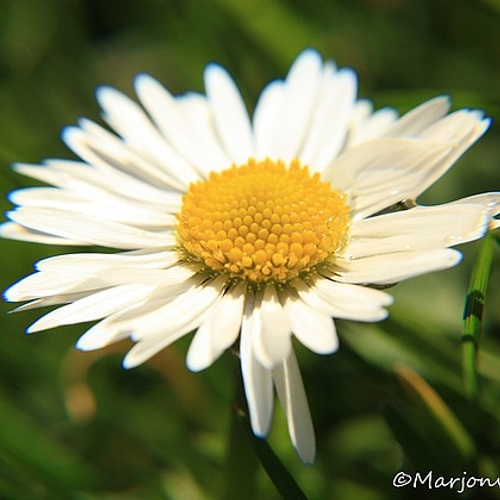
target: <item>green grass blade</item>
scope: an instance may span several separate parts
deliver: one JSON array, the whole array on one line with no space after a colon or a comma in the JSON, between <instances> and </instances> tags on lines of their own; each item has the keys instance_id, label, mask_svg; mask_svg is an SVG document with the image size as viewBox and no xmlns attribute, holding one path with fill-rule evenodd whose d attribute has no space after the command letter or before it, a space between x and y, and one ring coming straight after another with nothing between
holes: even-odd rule
<instances>
[{"instance_id":1,"label":"green grass blade","mask_svg":"<svg viewBox=\"0 0 500 500\"><path fill-rule=\"evenodd\" d=\"M419 416L419 422L429 421L432 429L436 429L436 439L440 440L441 449L449 449L450 462L454 461L450 457L460 458L466 462L472 460L476 453L474 441L453 411L430 385L415 371L404 365L399 365L394 368L409 401Z\"/></svg>"},{"instance_id":2,"label":"green grass blade","mask_svg":"<svg viewBox=\"0 0 500 500\"><path fill-rule=\"evenodd\" d=\"M483 324L483 316L485 300L493 256L494 238L492 234L488 233L485 238L479 255L472 272L464 307L463 324L461 339L462 345L462 361L465 392L468 397L472 399L476 397L478 384L477 379L477 354L479 342Z\"/></svg>"}]
</instances>

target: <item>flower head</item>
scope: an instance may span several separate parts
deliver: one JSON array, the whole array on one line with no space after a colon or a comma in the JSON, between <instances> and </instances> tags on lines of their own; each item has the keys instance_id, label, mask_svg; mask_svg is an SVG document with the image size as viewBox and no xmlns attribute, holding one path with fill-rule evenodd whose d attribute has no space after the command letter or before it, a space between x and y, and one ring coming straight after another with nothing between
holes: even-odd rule
<instances>
[{"instance_id":1,"label":"flower head","mask_svg":"<svg viewBox=\"0 0 500 500\"><path fill-rule=\"evenodd\" d=\"M106 120L116 134L86 119L64 131L63 139L82 161L48 160L42 165L15 165L17 171L55 186L16 190L10 197L16 206L0 229L4 237L50 244L95 245L121 250L115 253L78 253L48 258L37 263L36 272L10 287L4 294L6 301L29 301L19 309L59 305L28 328L30 333L61 325L100 320L77 341L82 350L97 349L129 336L136 343L124 360L125 367L137 366L184 335L196 330L187 355L188 368L197 372L211 365L227 348L237 343L252 427L258 437L269 433L275 389L285 411L291 439L301 459L311 463L315 456L315 439L308 406L291 340L292 336L317 354L333 353L339 346L332 317L376 322L385 318L392 296L371 285L385 285L457 264L462 254L449 247L482 237L486 231L499 226L500 193L485 193L438 206L418 206L414 200L440 177L488 129L489 121L478 111L463 110L449 113L449 99L436 97L399 118L393 109L372 110L370 103L356 98L356 74L323 61L315 51L306 50L296 59L285 80L274 81L263 90L251 120L232 78L218 65L208 65L205 74L206 95L188 94L176 98L151 77L142 74L135 80L140 106L114 89L100 87L97 96ZM389 208L404 201L409 208L400 212Z\"/></svg>"}]
</instances>

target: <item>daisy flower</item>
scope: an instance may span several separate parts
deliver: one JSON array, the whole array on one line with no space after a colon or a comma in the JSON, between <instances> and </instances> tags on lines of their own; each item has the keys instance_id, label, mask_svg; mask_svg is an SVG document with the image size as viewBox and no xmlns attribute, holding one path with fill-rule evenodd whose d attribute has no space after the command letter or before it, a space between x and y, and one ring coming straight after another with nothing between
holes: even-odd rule
<instances>
[{"instance_id":1,"label":"daisy flower","mask_svg":"<svg viewBox=\"0 0 500 500\"><path fill-rule=\"evenodd\" d=\"M9 196L16 206L0 229L3 237L48 244L117 248L117 253L76 253L48 258L36 263L36 272L10 287L3 295L8 302L28 301L18 309L60 305L30 326L27 332L36 332L57 326L99 320L76 343L83 350L98 349L129 336L135 343L122 363L128 368L137 366L183 336L195 331L187 355L187 367L195 372L207 368L231 345L238 350L252 429L257 436L266 436L271 424L275 391L284 409L292 442L303 462L314 461L315 438L304 387L292 345L292 337L317 354L333 353L339 346L333 318L370 322L384 320L393 298L379 288L422 274L447 268L460 262L461 254L450 247L479 238L500 224L495 217L500 210L500 193L485 193L438 206L419 206L413 201L439 178L486 131L490 122L480 111L462 110L451 113L447 97L433 98L401 117L392 109L373 110L369 101L357 99L356 73L323 61L317 52L308 49L298 56L285 78L265 86L251 119L233 79L221 66L210 64L204 74L206 94L190 93L175 97L150 76L139 74L134 83L140 105L112 88L100 87L96 94L105 120L115 133L87 119L63 130L63 140L82 161L51 159L40 165L16 164L14 170L54 186L20 189Z\"/></svg>"}]
</instances>

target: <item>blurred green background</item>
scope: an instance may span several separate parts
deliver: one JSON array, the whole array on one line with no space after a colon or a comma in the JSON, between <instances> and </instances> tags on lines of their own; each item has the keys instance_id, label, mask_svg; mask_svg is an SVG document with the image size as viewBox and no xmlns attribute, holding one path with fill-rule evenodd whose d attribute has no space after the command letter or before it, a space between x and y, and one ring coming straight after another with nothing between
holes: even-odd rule
<instances>
[{"instance_id":1,"label":"blurred green background","mask_svg":"<svg viewBox=\"0 0 500 500\"><path fill-rule=\"evenodd\" d=\"M59 130L82 115L98 121L100 114L93 97L96 86L109 83L132 96L132 81L137 72L150 72L175 93L202 89L202 70L208 61L219 61L232 72L251 110L261 89L271 79L283 76L297 53L310 45L342 66L353 66L360 76L360 95L372 99L377 107L396 106L402 113L434 95L450 94L455 107L479 107L495 120L489 132L421 201L437 203L488 190L500 190L500 78L500 1L496 0L167 0L0 0L0 181L3 193L35 182L10 172L11 162L38 162L47 157L72 158L59 139ZM194 376L183 366L188 338L163 352L146 365L126 373L120 364L129 342L95 353L80 353L72 347L86 326L67 327L27 338L22 332L41 312L7 315L11 305L0 304L0 499L129 499L280 498L244 441L235 463L227 458L236 359L228 353L206 372ZM297 347L318 438L318 458L313 468L302 465L291 448L281 410L277 410L269 442L306 494L314 499L456 498L457 489L393 488L391 479L398 470L426 472L433 469L435 477L500 476L500 326L499 253L497 244L486 305L486 320L481 344L479 392L476 400L466 398L461 373L461 318L469 277L481 243L463 246L466 257L460 267L403 283L391 290L396 298L389 321L373 326L339 322L341 352L324 358ZM1 247L1 290L30 272L36 259L71 250L3 240ZM499 488L466 490L462 498L500 498ZM11 207L4 195L0 203L4 211Z\"/></svg>"}]
</instances>

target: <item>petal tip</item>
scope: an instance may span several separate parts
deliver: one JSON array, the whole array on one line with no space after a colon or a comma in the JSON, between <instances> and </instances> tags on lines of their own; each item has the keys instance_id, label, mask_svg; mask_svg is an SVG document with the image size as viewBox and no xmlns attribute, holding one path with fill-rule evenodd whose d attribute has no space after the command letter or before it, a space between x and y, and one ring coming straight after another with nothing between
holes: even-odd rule
<instances>
[{"instance_id":1,"label":"petal tip","mask_svg":"<svg viewBox=\"0 0 500 500\"><path fill-rule=\"evenodd\" d=\"M141 363L136 360L135 361L132 355L131 357L129 352L125 357L122 362L122 365L124 369L128 370L136 367L140 365Z\"/></svg>"},{"instance_id":2,"label":"petal tip","mask_svg":"<svg viewBox=\"0 0 500 500\"><path fill-rule=\"evenodd\" d=\"M204 77L206 86L216 78L229 76L227 71L224 67L217 63L212 62L207 64L204 70Z\"/></svg>"},{"instance_id":3,"label":"petal tip","mask_svg":"<svg viewBox=\"0 0 500 500\"><path fill-rule=\"evenodd\" d=\"M186 366L191 372L196 373L203 371L211 365L211 363L206 360L200 359L200 358L193 355L189 355L189 350L186 359Z\"/></svg>"},{"instance_id":4,"label":"petal tip","mask_svg":"<svg viewBox=\"0 0 500 500\"><path fill-rule=\"evenodd\" d=\"M134 88L138 96L140 97L152 91L157 90L163 86L159 83L156 79L150 75L146 73L140 73L135 76L134 82Z\"/></svg>"},{"instance_id":5,"label":"petal tip","mask_svg":"<svg viewBox=\"0 0 500 500\"><path fill-rule=\"evenodd\" d=\"M101 104L102 104L102 102L107 100L121 93L109 85L101 85L96 88L95 93L97 101Z\"/></svg>"},{"instance_id":6,"label":"petal tip","mask_svg":"<svg viewBox=\"0 0 500 500\"><path fill-rule=\"evenodd\" d=\"M300 459L305 465L312 466L314 465L314 463L316 455L316 450L314 445L314 448L310 450L302 450L296 449L296 451Z\"/></svg>"},{"instance_id":7,"label":"petal tip","mask_svg":"<svg viewBox=\"0 0 500 500\"><path fill-rule=\"evenodd\" d=\"M70 125L63 128L60 133L62 141L71 149L72 149L81 133L82 133L81 129L77 126L73 125Z\"/></svg>"},{"instance_id":8,"label":"petal tip","mask_svg":"<svg viewBox=\"0 0 500 500\"><path fill-rule=\"evenodd\" d=\"M84 335L78 339L75 345L75 347L79 350L84 351L88 351L93 350L92 348L85 338L85 335Z\"/></svg>"},{"instance_id":9,"label":"petal tip","mask_svg":"<svg viewBox=\"0 0 500 500\"><path fill-rule=\"evenodd\" d=\"M315 62L316 63L321 63L323 59L320 53L316 48L312 47L308 47L304 49L296 56L296 61L302 60L310 60Z\"/></svg>"},{"instance_id":10,"label":"petal tip","mask_svg":"<svg viewBox=\"0 0 500 500\"><path fill-rule=\"evenodd\" d=\"M44 323L40 319L29 326L25 331L26 334L32 334L37 333L44 330L57 325L44 325Z\"/></svg>"}]
</instances>

